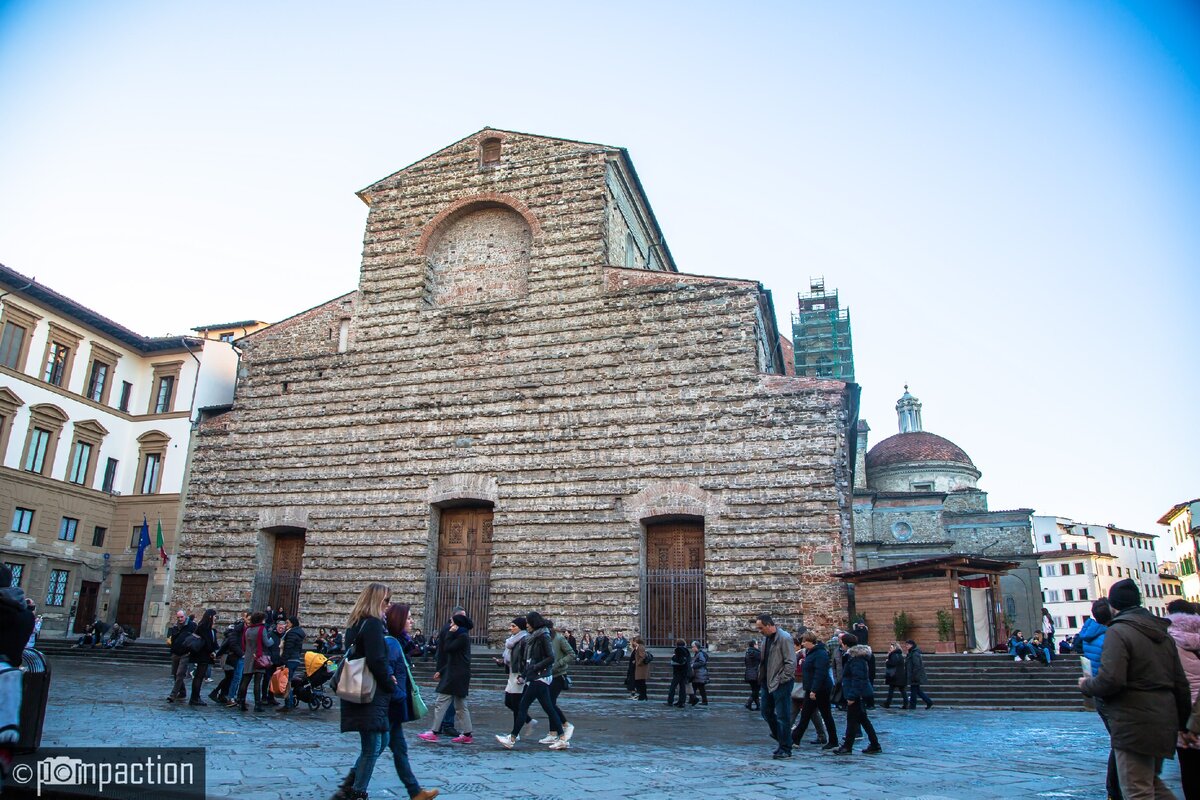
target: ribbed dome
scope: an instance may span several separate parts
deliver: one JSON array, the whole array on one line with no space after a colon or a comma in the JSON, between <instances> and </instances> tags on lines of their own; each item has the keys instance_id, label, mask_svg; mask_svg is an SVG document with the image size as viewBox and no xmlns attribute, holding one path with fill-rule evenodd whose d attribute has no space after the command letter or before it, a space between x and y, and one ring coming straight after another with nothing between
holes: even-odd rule
<instances>
[{"instance_id":1,"label":"ribbed dome","mask_svg":"<svg viewBox=\"0 0 1200 800\"><path fill-rule=\"evenodd\" d=\"M866 466L868 470L900 464L926 462L952 462L964 464L974 469L975 466L965 451L949 440L928 432L918 431L896 434L880 442L870 449L866 456Z\"/></svg>"}]
</instances>

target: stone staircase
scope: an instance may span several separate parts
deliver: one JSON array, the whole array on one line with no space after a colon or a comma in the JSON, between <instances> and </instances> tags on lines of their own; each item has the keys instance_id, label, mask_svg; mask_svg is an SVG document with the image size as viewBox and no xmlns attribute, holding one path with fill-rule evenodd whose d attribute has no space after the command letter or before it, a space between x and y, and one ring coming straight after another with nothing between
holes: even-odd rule
<instances>
[{"instance_id":1,"label":"stone staircase","mask_svg":"<svg viewBox=\"0 0 1200 800\"><path fill-rule=\"evenodd\" d=\"M1078 655L1059 656L1050 667L1036 662L1014 662L1009 656L985 654L924 655L929 682L923 687L938 706L968 708L1031 710L1083 710L1083 700L1075 684L1081 673ZM119 650L71 649L72 640L43 639L38 647L50 660L85 659L107 664L142 664L170 666L170 655L164 643L140 641ZM712 654L709 661L710 681L707 690L711 701L719 704L744 703L748 696L740 654ZM619 699L628 697L623 684L626 672L626 662L605 666L579 665L571 670L574 694L591 698ZM506 674L491 662L495 652L480 649L473 654L472 692L502 691ZM669 650L656 651L648 687L651 702L664 702L670 681ZM433 687L433 661L417 660L414 664L414 675L422 686ZM888 691L883 681L883 654L877 656L876 700L881 703Z\"/></svg>"}]
</instances>

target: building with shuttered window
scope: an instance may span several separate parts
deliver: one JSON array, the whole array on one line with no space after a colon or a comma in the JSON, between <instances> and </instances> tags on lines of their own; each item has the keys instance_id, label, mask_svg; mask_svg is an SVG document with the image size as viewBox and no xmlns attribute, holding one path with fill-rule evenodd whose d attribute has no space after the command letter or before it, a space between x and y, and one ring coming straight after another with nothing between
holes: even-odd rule
<instances>
[{"instance_id":1,"label":"building with shuttered window","mask_svg":"<svg viewBox=\"0 0 1200 800\"><path fill-rule=\"evenodd\" d=\"M163 567L155 542L160 520L167 552L173 553L194 410L207 405L227 405L231 399L237 358L230 343L180 336L151 338L140 335L67 297L0 264L0 520L0 556L44 617L42 636L78 635L96 616L140 633L162 633L169 570ZM134 565L142 517L148 522L151 543L138 570Z\"/></svg>"}]
</instances>

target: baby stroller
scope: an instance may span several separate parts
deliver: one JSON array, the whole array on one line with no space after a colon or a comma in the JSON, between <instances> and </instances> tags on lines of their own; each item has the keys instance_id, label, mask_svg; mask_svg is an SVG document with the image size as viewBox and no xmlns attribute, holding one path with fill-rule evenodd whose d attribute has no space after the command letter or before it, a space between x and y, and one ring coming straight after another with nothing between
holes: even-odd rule
<instances>
[{"instance_id":1,"label":"baby stroller","mask_svg":"<svg viewBox=\"0 0 1200 800\"><path fill-rule=\"evenodd\" d=\"M321 689L329 682L337 668L337 662L331 660L322 654L311 651L304 653L304 676L297 674L292 680L292 689L298 703L305 702L314 710L319 708L330 709L334 703L332 698Z\"/></svg>"}]
</instances>

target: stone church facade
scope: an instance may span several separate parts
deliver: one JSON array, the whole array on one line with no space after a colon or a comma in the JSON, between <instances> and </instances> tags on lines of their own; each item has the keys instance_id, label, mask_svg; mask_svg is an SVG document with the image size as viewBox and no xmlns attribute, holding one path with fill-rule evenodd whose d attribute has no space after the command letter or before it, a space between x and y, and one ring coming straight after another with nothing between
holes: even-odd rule
<instances>
[{"instance_id":1,"label":"stone church facade","mask_svg":"<svg viewBox=\"0 0 1200 800\"><path fill-rule=\"evenodd\" d=\"M298 610L306 627L342 624L359 589L371 579L388 582L396 599L411 602L428 630L460 601L480 620L478 642L499 640L512 616L537 608L567 627L639 630L655 644L697 637L720 649L741 647L755 612L772 611L789 627L803 622L824 629L847 618L846 587L833 575L853 567L848 426L853 415L845 382L787 375L770 293L756 282L679 273L625 149L486 128L360 191L369 210L358 290L240 339L242 367L233 407L201 424L194 451L173 586L175 606L234 612L271 603Z\"/></svg>"}]
</instances>

